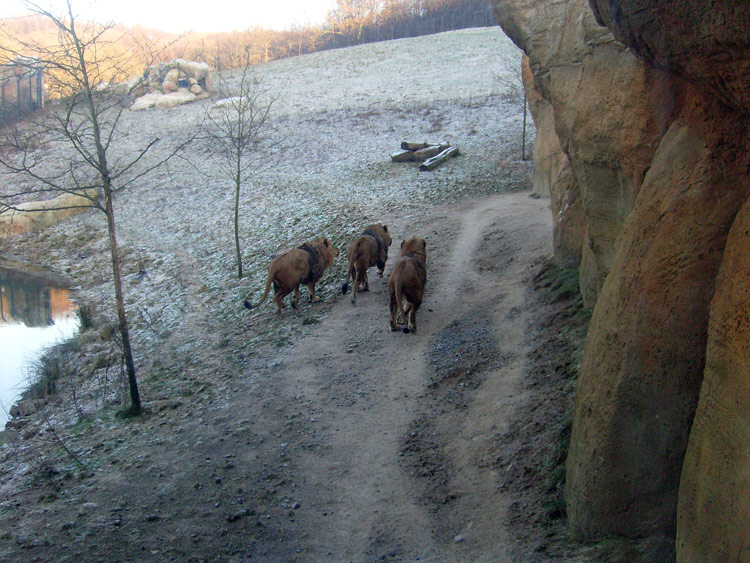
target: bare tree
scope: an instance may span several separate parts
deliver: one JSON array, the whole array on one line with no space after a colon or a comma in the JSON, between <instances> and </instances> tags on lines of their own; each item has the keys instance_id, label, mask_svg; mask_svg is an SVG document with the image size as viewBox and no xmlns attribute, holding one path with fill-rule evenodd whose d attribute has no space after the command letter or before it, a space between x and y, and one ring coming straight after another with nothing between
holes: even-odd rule
<instances>
[{"instance_id":1,"label":"bare tree","mask_svg":"<svg viewBox=\"0 0 750 563\"><path fill-rule=\"evenodd\" d=\"M232 87L221 86L219 92L222 99L207 111L205 129L220 158L219 168L223 176L232 183L234 190L234 238L237 264L238 278L242 279L243 273L239 227L239 209L241 190L264 165L269 163L267 154L260 150L261 134L268 121L271 108L276 98L271 88L250 64L248 54L245 65L242 69L237 84Z\"/></svg>"},{"instance_id":2,"label":"bare tree","mask_svg":"<svg viewBox=\"0 0 750 563\"><path fill-rule=\"evenodd\" d=\"M502 53L499 58L499 63L501 68L501 72L496 78L499 83L505 88L505 94L508 99L515 102L522 102L523 106L522 142L521 147L522 160L526 160L527 99L525 89L523 84L522 67L522 58L523 52L519 49Z\"/></svg>"},{"instance_id":3,"label":"bare tree","mask_svg":"<svg viewBox=\"0 0 750 563\"><path fill-rule=\"evenodd\" d=\"M132 68L133 53L111 48L118 38L113 25L79 22L71 0L64 0L64 13L58 14L31 1L24 2L29 11L53 23L57 31L57 41L50 43L39 41L16 41L13 48L0 50L0 56L6 59L29 58L46 69L49 91L61 97L58 105L11 128L6 128L0 141L0 169L21 181L13 183L23 187L13 193L0 194L0 208L18 209L18 202L23 199L44 197L54 192L78 195L82 203L67 206L94 206L106 215L119 329L133 414L140 414L141 406L122 287L114 207L114 193L142 180L144 176L178 153L190 140L161 152L155 150L160 138L146 139L136 150L129 150L122 141L127 135L121 120L130 93L127 88L111 86L123 83L128 76L126 70Z\"/></svg>"}]
</instances>

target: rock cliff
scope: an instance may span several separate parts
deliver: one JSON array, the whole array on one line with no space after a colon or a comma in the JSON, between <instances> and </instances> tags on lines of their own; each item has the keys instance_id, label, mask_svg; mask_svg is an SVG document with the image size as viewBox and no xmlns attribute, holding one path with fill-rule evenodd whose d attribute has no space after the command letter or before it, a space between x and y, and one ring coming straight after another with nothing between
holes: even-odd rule
<instances>
[{"instance_id":1,"label":"rock cliff","mask_svg":"<svg viewBox=\"0 0 750 563\"><path fill-rule=\"evenodd\" d=\"M537 128L537 134L533 152L534 172L533 186L535 194L540 197L547 197L551 199L551 207L554 220L553 241L555 254L561 265L567 268L577 268L580 264L585 233L585 219L579 187L575 180L568 157L562 148L554 128L554 118L553 107L540 93L536 88L528 57L523 57L522 74L530 109Z\"/></svg>"},{"instance_id":2,"label":"rock cliff","mask_svg":"<svg viewBox=\"0 0 750 563\"><path fill-rule=\"evenodd\" d=\"M497 21L529 58L525 83L541 144L535 153L535 181L538 194L549 190L554 217L555 252L564 265L580 263L582 295L594 311L580 371L567 478L569 527L581 538L600 538L610 534L633 536L676 533L678 558L685 561L750 559L750 426L746 413L750 408L750 349L747 345L748 275L750 265L739 249L747 245L747 202L750 191L750 17L744 0L617 0L570 0L550 3L542 0L492 0Z\"/></svg>"}]
</instances>

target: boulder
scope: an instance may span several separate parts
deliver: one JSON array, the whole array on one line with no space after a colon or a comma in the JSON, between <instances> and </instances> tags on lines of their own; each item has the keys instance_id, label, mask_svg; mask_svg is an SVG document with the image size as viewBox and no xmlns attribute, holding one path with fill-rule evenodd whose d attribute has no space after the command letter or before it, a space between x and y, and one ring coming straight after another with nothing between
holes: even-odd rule
<instances>
[{"instance_id":1,"label":"boulder","mask_svg":"<svg viewBox=\"0 0 750 563\"><path fill-rule=\"evenodd\" d=\"M198 81L205 80L210 72L210 66L206 63L202 63L193 61L189 61L184 64L184 69L188 76Z\"/></svg>"},{"instance_id":2,"label":"boulder","mask_svg":"<svg viewBox=\"0 0 750 563\"><path fill-rule=\"evenodd\" d=\"M18 431L11 429L7 429L0 432L0 446L1 446L7 443L13 443L18 437Z\"/></svg>"},{"instance_id":3,"label":"boulder","mask_svg":"<svg viewBox=\"0 0 750 563\"><path fill-rule=\"evenodd\" d=\"M176 84L184 80L188 80L188 76L186 72L180 68L173 68L166 74L164 78L164 82L170 82Z\"/></svg>"},{"instance_id":4,"label":"boulder","mask_svg":"<svg viewBox=\"0 0 750 563\"><path fill-rule=\"evenodd\" d=\"M23 418L34 414L44 408L47 402L42 399L28 399L24 400L21 400L11 407L9 413L12 418Z\"/></svg>"},{"instance_id":5,"label":"boulder","mask_svg":"<svg viewBox=\"0 0 750 563\"><path fill-rule=\"evenodd\" d=\"M97 197L98 191L95 187L83 191L81 195L63 193L57 197L48 200L23 203L18 205L18 210L7 210L0 215L0 238L11 236L29 231L41 230L90 209L93 204L92 199Z\"/></svg>"},{"instance_id":6,"label":"boulder","mask_svg":"<svg viewBox=\"0 0 750 563\"><path fill-rule=\"evenodd\" d=\"M214 89L216 74L217 73L209 71L207 75L204 80L204 90L207 92L213 92L215 88Z\"/></svg>"},{"instance_id":7,"label":"boulder","mask_svg":"<svg viewBox=\"0 0 750 563\"><path fill-rule=\"evenodd\" d=\"M176 92L179 90L178 84L169 80L164 80L162 84L161 89L164 94L168 94Z\"/></svg>"},{"instance_id":8,"label":"boulder","mask_svg":"<svg viewBox=\"0 0 750 563\"><path fill-rule=\"evenodd\" d=\"M163 95L159 92L152 92L136 99L132 105L130 109L133 111L139 111L155 107L157 100Z\"/></svg>"},{"instance_id":9,"label":"boulder","mask_svg":"<svg viewBox=\"0 0 750 563\"><path fill-rule=\"evenodd\" d=\"M189 60L180 58L176 58L163 66L168 70L175 69L179 69L184 71L185 67L189 64Z\"/></svg>"},{"instance_id":10,"label":"boulder","mask_svg":"<svg viewBox=\"0 0 750 563\"><path fill-rule=\"evenodd\" d=\"M157 101L155 107L161 109L173 107L194 101L197 99L196 95L192 93L186 88L180 88L178 91L160 96Z\"/></svg>"}]
</instances>

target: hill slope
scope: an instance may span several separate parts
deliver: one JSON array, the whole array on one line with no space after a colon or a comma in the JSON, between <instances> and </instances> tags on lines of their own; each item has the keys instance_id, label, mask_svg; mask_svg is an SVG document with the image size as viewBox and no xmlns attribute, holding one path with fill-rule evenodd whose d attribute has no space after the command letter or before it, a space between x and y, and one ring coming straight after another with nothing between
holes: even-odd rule
<instances>
[{"instance_id":1,"label":"hill slope","mask_svg":"<svg viewBox=\"0 0 750 563\"><path fill-rule=\"evenodd\" d=\"M244 191L241 212L248 277L235 281L231 228L232 193L216 175L211 143L195 142L186 157L119 195L116 204L135 354L147 415L125 422L114 415L123 391L107 330L89 332L79 340L80 377L61 383L63 398L27 424L21 440L2 449L0 524L0 556L19 561L55 556L57 560L385 560L502 560L529 553L544 530L517 532L508 478L525 484L535 470L521 455L532 441L519 446L517 429L537 400L525 378L532 370L533 336L546 307L529 291L531 278L551 253L547 203L528 198L530 167L519 160L520 105L505 101L494 81L496 53L512 48L495 27L365 46L275 62L261 70L282 93L270 129L284 145L283 155ZM318 286L323 302L277 316L269 303L250 313L240 305L247 290L259 291L271 256L323 233L341 248L369 222L387 222L396 236L385 273L389 272L402 238L417 235L428 239L428 288L416 336L388 332L387 287L371 273L371 288L354 307L340 293L345 253ZM44 232L20 236L2 251L45 263L77 280L79 298L107 316L112 307L103 219L93 212ZM205 108L199 104L146 113L127 112L123 153L157 132L167 146L199 126ZM428 173L387 158L402 140L444 139L460 146L463 155ZM525 527L536 526L540 519L530 514ZM59 449L60 439L78 462Z\"/></svg>"}]
</instances>

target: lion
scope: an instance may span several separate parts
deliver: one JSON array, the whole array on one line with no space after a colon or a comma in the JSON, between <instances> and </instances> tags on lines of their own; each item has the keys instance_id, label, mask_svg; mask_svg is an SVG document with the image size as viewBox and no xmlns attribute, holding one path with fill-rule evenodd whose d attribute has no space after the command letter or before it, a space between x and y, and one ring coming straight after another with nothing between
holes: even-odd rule
<instances>
[{"instance_id":1,"label":"lion","mask_svg":"<svg viewBox=\"0 0 750 563\"><path fill-rule=\"evenodd\" d=\"M315 285L322 277L325 270L329 268L339 254L339 250L326 238L319 238L289 251L273 259L268 268L268 276L264 292L259 301L254 305L246 298L243 303L248 309L252 309L262 304L268 296L272 283L274 287L274 298L280 314L284 305L282 301L288 294L295 292L291 304L294 310L298 309L300 294L299 284L306 284L309 290L309 302L316 302L321 299L315 295Z\"/></svg>"},{"instance_id":2,"label":"lion","mask_svg":"<svg viewBox=\"0 0 750 563\"><path fill-rule=\"evenodd\" d=\"M390 327L393 332L399 330L399 319L404 323L403 332L408 333L417 329L416 318L416 313L421 304L427 279L426 264L426 241L421 238L412 238L402 242L400 252L390 275L389 284L390 310L391 314ZM403 301L407 301L404 307Z\"/></svg>"},{"instance_id":3,"label":"lion","mask_svg":"<svg viewBox=\"0 0 750 563\"><path fill-rule=\"evenodd\" d=\"M349 263L346 282L342 285L342 293L347 294L350 278L353 279L351 303L356 304L357 291L369 291L369 284L367 273L368 268L376 266L378 270L378 276L382 278L388 255L388 248L393 242L387 225L374 224L366 227L362 234L349 245L347 253Z\"/></svg>"}]
</instances>

